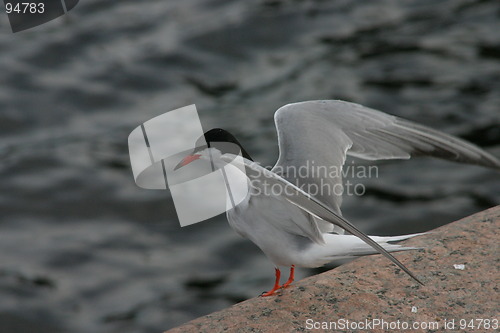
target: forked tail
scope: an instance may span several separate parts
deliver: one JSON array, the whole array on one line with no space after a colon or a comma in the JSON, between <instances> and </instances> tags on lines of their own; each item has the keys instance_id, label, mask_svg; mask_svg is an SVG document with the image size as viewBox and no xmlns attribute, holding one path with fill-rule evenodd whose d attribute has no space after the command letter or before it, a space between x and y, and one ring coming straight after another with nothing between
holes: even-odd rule
<instances>
[{"instance_id":1,"label":"forked tail","mask_svg":"<svg viewBox=\"0 0 500 333\"><path fill-rule=\"evenodd\" d=\"M379 252L359 238L353 235L322 234L326 243L325 245L313 244L304 255L307 257L306 260L311 260L314 264L309 267L319 267L334 260L350 258L374 254L378 254ZM392 243L408 239L417 236L425 234L426 233L417 233L408 235L384 237L378 236L368 236L389 252L394 252L419 249L414 247L407 247Z\"/></svg>"}]
</instances>

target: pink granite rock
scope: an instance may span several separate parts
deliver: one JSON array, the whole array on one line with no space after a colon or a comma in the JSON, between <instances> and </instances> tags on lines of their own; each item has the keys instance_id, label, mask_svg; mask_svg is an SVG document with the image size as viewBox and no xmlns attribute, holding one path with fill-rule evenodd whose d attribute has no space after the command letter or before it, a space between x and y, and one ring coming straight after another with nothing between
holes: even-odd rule
<instances>
[{"instance_id":1,"label":"pink granite rock","mask_svg":"<svg viewBox=\"0 0 500 333\"><path fill-rule=\"evenodd\" d=\"M434 332L448 330L467 332L493 332L499 329L499 243L500 205L437 229L431 233L403 242L405 245L419 247L424 249L394 254L424 282L425 286L418 285L386 259L379 255L360 258L330 271L298 281L274 297L254 298L189 322L168 332L284 332L323 331L335 328L340 331L393 332L402 331L408 324L411 332Z\"/></svg>"}]
</instances>

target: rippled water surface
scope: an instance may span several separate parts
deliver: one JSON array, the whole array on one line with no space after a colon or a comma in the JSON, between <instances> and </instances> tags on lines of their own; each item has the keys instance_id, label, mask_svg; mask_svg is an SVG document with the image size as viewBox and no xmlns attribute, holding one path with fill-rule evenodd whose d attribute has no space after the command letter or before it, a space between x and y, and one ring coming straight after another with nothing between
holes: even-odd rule
<instances>
[{"instance_id":1,"label":"rippled water surface","mask_svg":"<svg viewBox=\"0 0 500 333\"><path fill-rule=\"evenodd\" d=\"M140 123L169 110L196 103L205 129L217 126L234 132L256 160L271 166L278 155L272 114L278 107L291 102L315 99L341 99L360 103L461 136L500 157L500 1L447 0L367 1L227 1L223 0L147 1L114 1L84 0L66 16L29 31L11 34L6 15L0 15L0 277L0 332L158 332L256 295L269 288L273 280L273 265L248 241L240 238L228 227L224 217L180 229L169 192L140 189L134 184L128 160L127 134ZM364 180L366 195L344 199L343 214L365 231L375 234L397 234L427 230L500 203L500 174L487 169L427 159L379 163L379 177ZM301 270L300 278L316 272Z\"/></svg>"}]
</instances>

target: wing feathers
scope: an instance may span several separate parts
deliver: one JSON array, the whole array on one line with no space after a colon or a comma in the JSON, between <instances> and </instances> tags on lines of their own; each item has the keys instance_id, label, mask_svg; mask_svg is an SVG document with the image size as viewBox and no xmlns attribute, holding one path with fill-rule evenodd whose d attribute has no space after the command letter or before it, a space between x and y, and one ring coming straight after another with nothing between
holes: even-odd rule
<instances>
[{"instance_id":1,"label":"wing feathers","mask_svg":"<svg viewBox=\"0 0 500 333\"><path fill-rule=\"evenodd\" d=\"M482 149L461 139L421 125L356 104L340 101L310 101L286 105L275 112L275 117L280 153L275 169L299 168L304 166L307 161L314 161L316 166L324 166L341 170L345 160L344 151L349 155L369 160L390 159L407 159L412 156L427 155L459 162L474 164L500 169L500 161ZM342 180L340 175L321 180L317 177L303 177L299 180L283 173L283 177L301 187L313 184L319 186L327 183L332 189L342 184ZM340 214L341 195L320 194L314 196L336 212Z\"/></svg>"},{"instance_id":2,"label":"wing feathers","mask_svg":"<svg viewBox=\"0 0 500 333\"><path fill-rule=\"evenodd\" d=\"M282 188L281 195L285 200L298 207L305 212L315 217L338 226L361 239L367 244L386 257L399 267L416 281L421 284L423 284L415 275L398 260L388 252L380 245L326 205L319 201L285 179L251 161L244 161L247 172L247 176L254 179L259 179L260 183L266 183L271 186L277 184ZM308 219L314 222L313 230L303 229L308 235L319 231L317 224L314 221L314 219Z\"/></svg>"}]
</instances>

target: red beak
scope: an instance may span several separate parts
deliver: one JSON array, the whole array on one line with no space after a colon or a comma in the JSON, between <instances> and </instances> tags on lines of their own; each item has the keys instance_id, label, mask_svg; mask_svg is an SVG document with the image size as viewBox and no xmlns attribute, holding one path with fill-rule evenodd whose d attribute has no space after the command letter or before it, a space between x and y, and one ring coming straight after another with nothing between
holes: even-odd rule
<instances>
[{"instance_id":1,"label":"red beak","mask_svg":"<svg viewBox=\"0 0 500 333\"><path fill-rule=\"evenodd\" d=\"M179 162L174 169L175 170L176 170L187 165L192 162L200 158L202 156L199 154L195 154L193 155L189 155L184 158Z\"/></svg>"}]
</instances>

